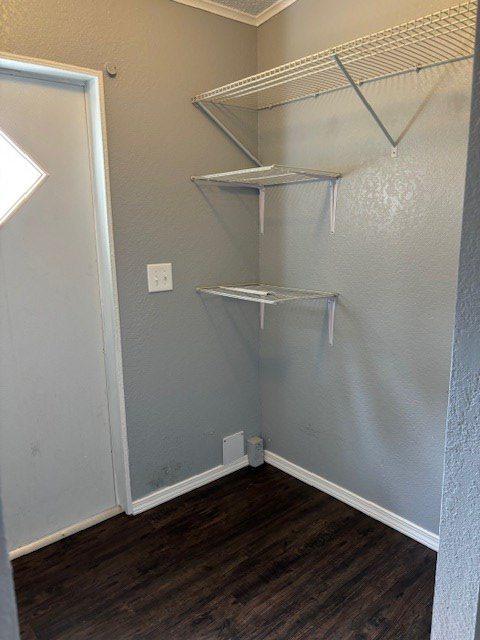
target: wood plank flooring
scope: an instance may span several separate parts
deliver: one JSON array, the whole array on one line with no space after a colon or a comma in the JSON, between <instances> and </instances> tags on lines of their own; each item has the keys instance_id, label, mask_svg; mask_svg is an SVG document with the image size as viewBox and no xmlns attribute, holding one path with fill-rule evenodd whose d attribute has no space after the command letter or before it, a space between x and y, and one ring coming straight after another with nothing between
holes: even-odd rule
<instances>
[{"instance_id":1,"label":"wood plank flooring","mask_svg":"<svg viewBox=\"0 0 480 640\"><path fill-rule=\"evenodd\" d=\"M122 515L13 562L23 640L372 640L428 640L429 634L436 553L347 506L267 465L257 470L246 469L136 517Z\"/></svg>"}]
</instances>

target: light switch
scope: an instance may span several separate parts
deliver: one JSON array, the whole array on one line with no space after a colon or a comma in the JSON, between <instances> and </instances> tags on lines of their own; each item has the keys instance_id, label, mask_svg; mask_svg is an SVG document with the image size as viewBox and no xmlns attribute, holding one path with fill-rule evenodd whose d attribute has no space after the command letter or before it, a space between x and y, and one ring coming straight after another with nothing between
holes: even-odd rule
<instances>
[{"instance_id":1,"label":"light switch","mask_svg":"<svg viewBox=\"0 0 480 640\"><path fill-rule=\"evenodd\" d=\"M172 265L171 263L163 263L161 264L151 264L147 265L148 291L153 292L166 291L173 290Z\"/></svg>"}]
</instances>

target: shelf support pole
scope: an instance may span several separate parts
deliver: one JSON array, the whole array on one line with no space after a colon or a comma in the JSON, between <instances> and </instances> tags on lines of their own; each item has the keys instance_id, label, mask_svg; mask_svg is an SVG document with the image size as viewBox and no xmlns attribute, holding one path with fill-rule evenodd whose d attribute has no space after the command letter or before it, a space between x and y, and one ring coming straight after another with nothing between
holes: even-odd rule
<instances>
[{"instance_id":1,"label":"shelf support pole","mask_svg":"<svg viewBox=\"0 0 480 640\"><path fill-rule=\"evenodd\" d=\"M334 333L335 309L336 309L336 297L328 298L328 321L329 343L331 345L333 345Z\"/></svg>"},{"instance_id":2,"label":"shelf support pole","mask_svg":"<svg viewBox=\"0 0 480 640\"><path fill-rule=\"evenodd\" d=\"M397 143L393 138L373 108L367 100L357 84L352 77L338 56L334 53L333 58L336 63L353 89L356 93L379 127L394 149L397 149Z\"/></svg>"},{"instance_id":3,"label":"shelf support pole","mask_svg":"<svg viewBox=\"0 0 480 640\"><path fill-rule=\"evenodd\" d=\"M265 192L266 190L264 186L260 186L259 189L259 226L260 234L264 236L264 227L265 207Z\"/></svg>"},{"instance_id":4,"label":"shelf support pole","mask_svg":"<svg viewBox=\"0 0 480 640\"><path fill-rule=\"evenodd\" d=\"M202 101L200 101L193 103L197 106L210 118L241 151L249 157L249 159L259 167L263 166L261 162L255 155L251 153L243 143L222 123L218 117L214 115Z\"/></svg>"},{"instance_id":5,"label":"shelf support pole","mask_svg":"<svg viewBox=\"0 0 480 640\"><path fill-rule=\"evenodd\" d=\"M265 325L265 303L261 302L260 303L260 329L263 330Z\"/></svg>"},{"instance_id":6,"label":"shelf support pole","mask_svg":"<svg viewBox=\"0 0 480 640\"><path fill-rule=\"evenodd\" d=\"M337 178L331 182L331 189L330 194L331 198L330 207L330 218L331 234L335 233L336 219L337 200L338 194L339 178Z\"/></svg>"}]
</instances>

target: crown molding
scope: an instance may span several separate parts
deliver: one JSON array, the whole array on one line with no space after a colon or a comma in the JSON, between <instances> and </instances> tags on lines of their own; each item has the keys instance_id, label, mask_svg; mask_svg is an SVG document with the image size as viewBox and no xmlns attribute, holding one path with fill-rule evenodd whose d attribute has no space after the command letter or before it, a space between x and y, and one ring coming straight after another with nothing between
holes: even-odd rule
<instances>
[{"instance_id":1,"label":"crown molding","mask_svg":"<svg viewBox=\"0 0 480 640\"><path fill-rule=\"evenodd\" d=\"M295 2L297 0L279 0L273 5L256 16L219 4L211 0L172 0L172 1L215 14L220 16L238 21L255 27L259 26L277 14Z\"/></svg>"},{"instance_id":2,"label":"crown molding","mask_svg":"<svg viewBox=\"0 0 480 640\"><path fill-rule=\"evenodd\" d=\"M297 1L295 0L278 0L278 2L267 9L257 16L256 17L256 26L259 26Z\"/></svg>"}]
</instances>

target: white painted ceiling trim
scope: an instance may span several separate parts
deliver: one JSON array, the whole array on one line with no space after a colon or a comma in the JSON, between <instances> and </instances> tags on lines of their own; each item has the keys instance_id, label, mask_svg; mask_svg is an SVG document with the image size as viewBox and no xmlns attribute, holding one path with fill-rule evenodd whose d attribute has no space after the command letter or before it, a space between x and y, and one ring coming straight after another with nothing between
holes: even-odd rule
<instances>
[{"instance_id":1,"label":"white painted ceiling trim","mask_svg":"<svg viewBox=\"0 0 480 640\"><path fill-rule=\"evenodd\" d=\"M278 0L273 4L258 15L254 15L232 8L217 3L212 0L172 0L175 2L203 10L218 15L254 26L259 26L277 14L295 2L297 0Z\"/></svg>"}]
</instances>

